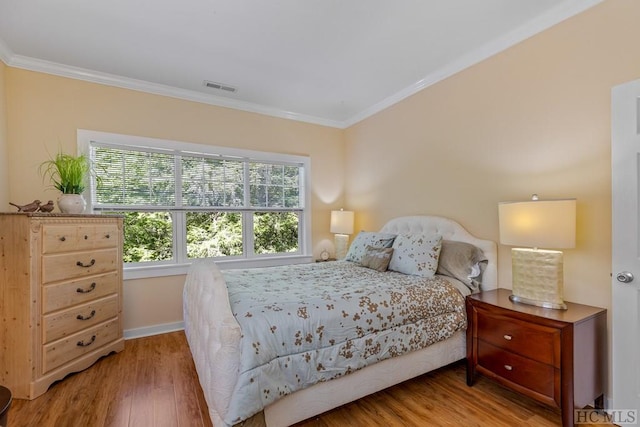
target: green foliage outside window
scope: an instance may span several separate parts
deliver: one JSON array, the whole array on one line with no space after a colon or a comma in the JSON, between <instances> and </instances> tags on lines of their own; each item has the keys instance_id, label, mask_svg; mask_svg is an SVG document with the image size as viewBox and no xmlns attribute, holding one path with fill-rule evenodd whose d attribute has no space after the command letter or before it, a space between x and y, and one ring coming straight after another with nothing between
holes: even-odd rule
<instances>
[{"instance_id":1,"label":"green foliage outside window","mask_svg":"<svg viewBox=\"0 0 640 427\"><path fill-rule=\"evenodd\" d=\"M297 214L290 212L258 212L254 214L254 250L256 254L268 254L294 252L298 250L298 224L299 220Z\"/></svg>"},{"instance_id":2,"label":"green foliage outside window","mask_svg":"<svg viewBox=\"0 0 640 427\"><path fill-rule=\"evenodd\" d=\"M155 261L171 260L173 251L172 226L171 215L167 212L117 212L124 215L124 238L123 259L124 263Z\"/></svg>"},{"instance_id":3,"label":"green foliage outside window","mask_svg":"<svg viewBox=\"0 0 640 427\"><path fill-rule=\"evenodd\" d=\"M242 214L238 212L190 212L186 214L187 228L187 258L192 259L231 256L241 256L243 252L242 227ZM123 261L128 263L171 260L173 250L171 213L166 212L113 212L124 216L124 238ZM254 254L272 254L297 252L298 246L299 219L297 214L289 212L258 212L253 214L254 222Z\"/></svg>"},{"instance_id":4,"label":"green foliage outside window","mask_svg":"<svg viewBox=\"0 0 640 427\"><path fill-rule=\"evenodd\" d=\"M191 212L186 214L187 222L187 258L204 258L224 256L242 255L242 216L240 213L218 212Z\"/></svg>"}]
</instances>

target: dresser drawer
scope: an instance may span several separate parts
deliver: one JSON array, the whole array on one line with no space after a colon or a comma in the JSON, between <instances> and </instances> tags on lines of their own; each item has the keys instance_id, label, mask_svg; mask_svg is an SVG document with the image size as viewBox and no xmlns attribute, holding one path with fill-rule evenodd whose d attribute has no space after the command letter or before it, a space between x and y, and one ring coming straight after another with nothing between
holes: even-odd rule
<instances>
[{"instance_id":1,"label":"dresser drawer","mask_svg":"<svg viewBox=\"0 0 640 427\"><path fill-rule=\"evenodd\" d=\"M84 303L107 295L118 293L119 289L120 277L117 271L105 274L71 281L43 286L43 305L42 309L45 314L71 306Z\"/></svg>"},{"instance_id":2,"label":"dresser drawer","mask_svg":"<svg viewBox=\"0 0 640 427\"><path fill-rule=\"evenodd\" d=\"M43 244L42 249L44 254L86 250L114 247L118 244L118 239L119 231L116 224L91 224L87 225L43 225Z\"/></svg>"},{"instance_id":3,"label":"dresser drawer","mask_svg":"<svg viewBox=\"0 0 640 427\"><path fill-rule=\"evenodd\" d=\"M43 343L48 343L104 321L117 316L118 314L118 295L113 295L62 311L50 314L43 317Z\"/></svg>"},{"instance_id":4,"label":"dresser drawer","mask_svg":"<svg viewBox=\"0 0 640 427\"><path fill-rule=\"evenodd\" d=\"M525 322L479 310L477 310L477 333L480 338L498 347L556 367L560 367L560 330Z\"/></svg>"},{"instance_id":5,"label":"dresser drawer","mask_svg":"<svg viewBox=\"0 0 640 427\"><path fill-rule=\"evenodd\" d=\"M123 262L118 257L118 250L114 248L82 252L78 252L43 256L42 276L42 280L44 284L62 280L71 279L113 271L116 271L119 266L117 264Z\"/></svg>"},{"instance_id":6,"label":"dresser drawer","mask_svg":"<svg viewBox=\"0 0 640 427\"><path fill-rule=\"evenodd\" d=\"M46 373L65 364L82 355L95 350L104 345L116 340L120 337L119 326L119 319L115 318L67 337L43 346L43 373Z\"/></svg>"},{"instance_id":7,"label":"dresser drawer","mask_svg":"<svg viewBox=\"0 0 640 427\"><path fill-rule=\"evenodd\" d=\"M478 342L478 365L511 382L548 397L554 400L554 383L556 370L553 366L536 361L505 350L480 340Z\"/></svg>"}]
</instances>

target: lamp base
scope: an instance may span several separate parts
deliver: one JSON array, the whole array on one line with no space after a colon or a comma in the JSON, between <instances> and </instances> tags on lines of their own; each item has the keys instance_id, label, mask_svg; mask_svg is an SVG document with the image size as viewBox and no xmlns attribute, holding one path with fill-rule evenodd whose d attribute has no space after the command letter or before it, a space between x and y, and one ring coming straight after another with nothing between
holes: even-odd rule
<instances>
[{"instance_id":1,"label":"lamp base","mask_svg":"<svg viewBox=\"0 0 640 427\"><path fill-rule=\"evenodd\" d=\"M336 253L336 259L340 260L345 258L347 253L348 246L349 240L349 236L345 234L335 234L334 238L334 242Z\"/></svg>"},{"instance_id":2,"label":"lamp base","mask_svg":"<svg viewBox=\"0 0 640 427\"><path fill-rule=\"evenodd\" d=\"M545 308L560 309L568 309L563 300L563 255L561 251L542 250L534 249L512 248L512 292L511 301Z\"/></svg>"},{"instance_id":3,"label":"lamp base","mask_svg":"<svg viewBox=\"0 0 640 427\"><path fill-rule=\"evenodd\" d=\"M515 295L511 294L509 298L512 302L517 303L526 304L540 307L545 308L566 310L568 307L564 302L560 303L554 303L552 302L535 300Z\"/></svg>"}]
</instances>

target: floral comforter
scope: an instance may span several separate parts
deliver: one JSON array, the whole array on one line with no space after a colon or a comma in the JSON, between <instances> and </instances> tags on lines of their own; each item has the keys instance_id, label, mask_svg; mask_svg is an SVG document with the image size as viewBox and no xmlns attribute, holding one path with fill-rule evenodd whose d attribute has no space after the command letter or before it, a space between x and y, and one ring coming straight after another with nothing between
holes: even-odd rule
<instances>
[{"instance_id":1,"label":"floral comforter","mask_svg":"<svg viewBox=\"0 0 640 427\"><path fill-rule=\"evenodd\" d=\"M226 424L235 424L255 414L280 397L319 382L339 377L381 360L422 348L451 336L466 325L463 295L444 279L437 277L428 279L391 272L380 273L350 262L340 261L269 268L224 271L231 310L241 327L240 358L237 380L224 419Z\"/></svg>"}]
</instances>

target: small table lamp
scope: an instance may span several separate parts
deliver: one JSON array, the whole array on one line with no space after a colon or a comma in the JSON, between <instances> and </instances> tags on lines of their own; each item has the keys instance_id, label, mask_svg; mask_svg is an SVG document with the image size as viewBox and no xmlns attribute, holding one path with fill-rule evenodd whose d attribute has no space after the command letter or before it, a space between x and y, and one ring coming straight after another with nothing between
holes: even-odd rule
<instances>
[{"instance_id":1,"label":"small table lamp","mask_svg":"<svg viewBox=\"0 0 640 427\"><path fill-rule=\"evenodd\" d=\"M336 259L344 259L346 255L349 239L349 235L353 233L354 225L354 212L341 210L339 211L331 211L331 218L330 231L335 234L334 238L334 242L336 250Z\"/></svg>"},{"instance_id":2,"label":"small table lamp","mask_svg":"<svg viewBox=\"0 0 640 427\"><path fill-rule=\"evenodd\" d=\"M567 309L563 299L563 255L561 251L537 249L541 247L558 249L575 247L576 221L576 199L548 200L539 200L535 194L531 201L519 202L500 202L499 210L500 244L516 246L526 246L534 249L512 248L512 301L548 308Z\"/></svg>"}]
</instances>

